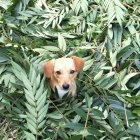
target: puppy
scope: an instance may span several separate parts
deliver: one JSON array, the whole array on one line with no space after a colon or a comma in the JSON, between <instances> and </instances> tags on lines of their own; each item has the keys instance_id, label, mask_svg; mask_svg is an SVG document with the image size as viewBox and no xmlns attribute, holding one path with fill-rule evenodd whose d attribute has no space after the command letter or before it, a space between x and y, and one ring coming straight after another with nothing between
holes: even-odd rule
<instances>
[{"instance_id":1,"label":"puppy","mask_svg":"<svg viewBox=\"0 0 140 140\"><path fill-rule=\"evenodd\" d=\"M84 60L82 58L74 56L70 57L72 58L64 58L66 57L59 58L55 60L54 59L49 61L43 65L44 72L46 76L50 81L50 85L53 91L55 91L55 87L57 89L59 97L61 98L67 93L73 95L71 96L75 96L76 94L76 78L79 71L83 69L84 65Z\"/></svg>"}]
</instances>

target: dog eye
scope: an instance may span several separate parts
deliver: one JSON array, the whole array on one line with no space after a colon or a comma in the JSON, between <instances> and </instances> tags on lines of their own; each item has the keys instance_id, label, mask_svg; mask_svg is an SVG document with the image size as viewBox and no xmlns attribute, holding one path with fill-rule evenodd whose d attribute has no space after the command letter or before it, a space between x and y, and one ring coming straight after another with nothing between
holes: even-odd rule
<instances>
[{"instance_id":1,"label":"dog eye","mask_svg":"<svg viewBox=\"0 0 140 140\"><path fill-rule=\"evenodd\" d=\"M56 71L57 76L58 75L61 75L61 72L60 71Z\"/></svg>"},{"instance_id":2,"label":"dog eye","mask_svg":"<svg viewBox=\"0 0 140 140\"><path fill-rule=\"evenodd\" d=\"M72 74L76 71L72 70L71 69L70 74Z\"/></svg>"}]
</instances>

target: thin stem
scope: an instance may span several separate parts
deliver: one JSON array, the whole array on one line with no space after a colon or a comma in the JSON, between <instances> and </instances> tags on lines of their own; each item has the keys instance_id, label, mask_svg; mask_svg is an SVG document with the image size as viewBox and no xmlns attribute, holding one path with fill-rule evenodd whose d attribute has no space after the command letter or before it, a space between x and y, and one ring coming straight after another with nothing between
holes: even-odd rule
<instances>
[{"instance_id":1,"label":"thin stem","mask_svg":"<svg viewBox=\"0 0 140 140\"><path fill-rule=\"evenodd\" d=\"M90 109L91 108L88 108L87 117L86 115L86 120L84 128L84 132L86 130L89 117ZM82 140L84 140L84 136L83 134Z\"/></svg>"},{"instance_id":2,"label":"thin stem","mask_svg":"<svg viewBox=\"0 0 140 140\"><path fill-rule=\"evenodd\" d=\"M49 97L48 100L49 98L49 102L50 100L53 105L63 117L67 122L68 120L59 109Z\"/></svg>"}]
</instances>

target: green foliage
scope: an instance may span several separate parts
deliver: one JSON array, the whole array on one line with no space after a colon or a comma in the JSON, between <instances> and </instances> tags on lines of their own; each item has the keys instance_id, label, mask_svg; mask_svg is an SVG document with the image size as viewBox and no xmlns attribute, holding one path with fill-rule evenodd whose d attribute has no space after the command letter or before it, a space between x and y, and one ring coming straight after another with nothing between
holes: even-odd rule
<instances>
[{"instance_id":1,"label":"green foliage","mask_svg":"<svg viewBox=\"0 0 140 140\"><path fill-rule=\"evenodd\" d=\"M17 139L38 140L85 140L113 140L140 139L140 104L140 24L139 16L140 3L136 0L93 0L62 0L52 1L38 0L34 1L28 0L7 0L7 2L1 0L0 3L0 89L0 139L5 140L9 138ZM85 65L83 71L78 75L77 85L78 89L76 98L72 100L71 98L58 99L56 95L51 95L51 91L48 83L43 73L42 64L48 60L64 56L68 56L76 55L82 57L85 61Z\"/></svg>"}]
</instances>

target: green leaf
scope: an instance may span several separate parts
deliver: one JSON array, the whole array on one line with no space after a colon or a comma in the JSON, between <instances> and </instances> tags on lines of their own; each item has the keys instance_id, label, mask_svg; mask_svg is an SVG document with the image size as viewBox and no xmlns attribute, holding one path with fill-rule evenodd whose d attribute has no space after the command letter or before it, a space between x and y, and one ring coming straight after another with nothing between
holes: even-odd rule
<instances>
[{"instance_id":1,"label":"green leaf","mask_svg":"<svg viewBox=\"0 0 140 140\"><path fill-rule=\"evenodd\" d=\"M75 130L76 131L83 130L84 129L84 125L79 123L67 123L67 125L66 123L64 127L67 128L69 128Z\"/></svg>"},{"instance_id":2,"label":"green leaf","mask_svg":"<svg viewBox=\"0 0 140 140\"><path fill-rule=\"evenodd\" d=\"M8 57L0 53L0 63L8 61L10 59Z\"/></svg>"},{"instance_id":3,"label":"green leaf","mask_svg":"<svg viewBox=\"0 0 140 140\"><path fill-rule=\"evenodd\" d=\"M122 55L122 61L126 60L129 56L130 58L130 55L133 55L131 54L135 52L135 49L131 48L130 49L126 49L128 50Z\"/></svg>"},{"instance_id":4,"label":"green leaf","mask_svg":"<svg viewBox=\"0 0 140 140\"><path fill-rule=\"evenodd\" d=\"M46 95L47 91L45 91L39 98L37 101L37 110L40 110L44 105L46 101Z\"/></svg>"},{"instance_id":5,"label":"green leaf","mask_svg":"<svg viewBox=\"0 0 140 140\"><path fill-rule=\"evenodd\" d=\"M113 53L110 53L110 60L113 68L114 66L115 68L117 61L116 57L117 55L117 51Z\"/></svg>"},{"instance_id":6,"label":"green leaf","mask_svg":"<svg viewBox=\"0 0 140 140\"><path fill-rule=\"evenodd\" d=\"M35 17L31 18L30 22L27 24L29 25L36 21L37 17L38 16L33 16Z\"/></svg>"},{"instance_id":7,"label":"green leaf","mask_svg":"<svg viewBox=\"0 0 140 140\"><path fill-rule=\"evenodd\" d=\"M48 110L48 105L50 104L46 104L38 113L38 117L39 115L38 119L38 123L40 123L45 117Z\"/></svg>"},{"instance_id":8,"label":"green leaf","mask_svg":"<svg viewBox=\"0 0 140 140\"><path fill-rule=\"evenodd\" d=\"M82 135L75 135L77 136L72 136L72 137L65 139L68 140L81 140L82 139Z\"/></svg>"},{"instance_id":9,"label":"green leaf","mask_svg":"<svg viewBox=\"0 0 140 140\"><path fill-rule=\"evenodd\" d=\"M38 100L40 96L41 96L43 92L44 85L45 84L41 83L39 88L36 92L35 99ZM43 95L44 95L44 94L43 93Z\"/></svg>"},{"instance_id":10,"label":"green leaf","mask_svg":"<svg viewBox=\"0 0 140 140\"><path fill-rule=\"evenodd\" d=\"M94 77L94 81L98 80L102 77L103 73L103 70L99 71Z\"/></svg>"},{"instance_id":11,"label":"green leaf","mask_svg":"<svg viewBox=\"0 0 140 140\"><path fill-rule=\"evenodd\" d=\"M41 114L40 115L37 120L38 124L40 124L44 119L46 115L43 113Z\"/></svg>"},{"instance_id":12,"label":"green leaf","mask_svg":"<svg viewBox=\"0 0 140 140\"><path fill-rule=\"evenodd\" d=\"M116 17L118 22L121 27L122 27L122 20L124 20L124 13L120 7L116 6L115 7Z\"/></svg>"},{"instance_id":13,"label":"green leaf","mask_svg":"<svg viewBox=\"0 0 140 140\"><path fill-rule=\"evenodd\" d=\"M138 53L135 57L135 63L139 71L140 71L140 55Z\"/></svg>"},{"instance_id":14,"label":"green leaf","mask_svg":"<svg viewBox=\"0 0 140 140\"><path fill-rule=\"evenodd\" d=\"M96 85L100 85L100 84L105 87L109 82L110 78L116 73L114 72L109 72L109 73L101 77L96 83Z\"/></svg>"},{"instance_id":15,"label":"green leaf","mask_svg":"<svg viewBox=\"0 0 140 140\"><path fill-rule=\"evenodd\" d=\"M136 32L136 40L138 45L140 46L140 36L138 32Z\"/></svg>"},{"instance_id":16,"label":"green leaf","mask_svg":"<svg viewBox=\"0 0 140 140\"><path fill-rule=\"evenodd\" d=\"M27 119L27 123L31 125L32 125L32 127L36 128L37 124L36 126L36 120L35 123L32 119L28 118Z\"/></svg>"},{"instance_id":17,"label":"green leaf","mask_svg":"<svg viewBox=\"0 0 140 140\"><path fill-rule=\"evenodd\" d=\"M9 134L8 134L4 135L5 136L1 139L4 140L8 140Z\"/></svg>"},{"instance_id":18,"label":"green leaf","mask_svg":"<svg viewBox=\"0 0 140 140\"><path fill-rule=\"evenodd\" d=\"M64 53L66 50L66 43L64 37L60 34L58 34L58 46Z\"/></svg>"},{"instance_id":19,"label":"green leaf","mask_svg":"<svg viewBox=\"0 0 140 140\"><path fill-rule=\"evenodd\" d=\"M22 73L21 74L22 80L26 88L30 91L32 91L32 87L30 81L26 78L28 77L24 77L26 76Z\"/></svg>"},{"instance_id":20,"label":"green leaf","mask_svg":"<svg viewBox=\"0 0 140 140\"><path fill-rule=\"evenodd\" d=\"M48 114L47 116L52 119L59 120L63 118L63 115L57 112L53 112L55 113Z\"/></svg>"},{"instance_id":21,"label":"green leaf","mask_svg":"<svg viewBox=\"0 0 140 140\"><path fill-rule=\"evenodd\" d=\"M90 98L88 94L85 94L86 104L88 108L90 108L93 102L93 98L91 96Z\"/></svg>"},{"instance_id":22,"label":"green leaf","mask_svg":"<svg viewBox=\"0 0 140 140\"><path fill-rule=\"evenodd\" d=\"M35 108L31 106L27 103L26 102L26 107L27 107L29 112L30 112L32 116L37 117L37 114Z\"/></svg>"},{"instance_id":23,"label":"green leaf","mask_svg":"<svg viewBox=\"0 0 140 140\"><path fill-rule=\"evenodd\" d=\"M36 106L36 105L33 99L31 98L29 98L31 97L27 95L29 94L25 94L26 99L30 105L35 106Z\"/></svg>"},{"instance_id":24,"label":"green leaf","mask_svg":"<svg viewBox=\"0 0 140 140\"><path fill-rule=\"evenodd\" d=\"M24 89L25 93L27 97L28 99L28 97L32 99L34 102L34 96L32 92L33 91L29 91L26 89Z\"/></svg>"},{"instance_id":25,"label":"green leaf","mask_svg":"<svg viewBox=\"0 0 140 140\"><path fill-rule=\"evenodd\" d=\"M110 24L113 20L115 17L115 13L114 6L112 1L110 1L107 13L108 15L108 24Z\"/></svg>"},{"instance_id":26,"label":"green leaf","mask_svg":"<svg viewBox=\"0 0 140 140\"><path fill-rule=\"evenodd\" d=\"M113 79L109 80L109 81L105 87L105 89L109 89L110 88L115 84L117 83L118 79L117 78Z\"/></svg>"},{"instance_id":27,"label":"green leaf","mask_svg":"<svg viewBox=\"0 0 140 140\"><path fill-rule=\"evenodd\" d=\"M27 122L28 129L34 134L37 134L37 130L34 128L36 127L34 127L29 123Z\"/></svg>"},{"instance_id":28,"label":"green leaf","mask_svg":"<svg viewBox=\"0 0 140 140\"><path fill-rule=\"evenodd\" d=\"M113 32L111 28L108 28L108 34L111 40L113 37Z\"/></svg>"},{"instance_id":29,"label":"green leaf","mask_svg":"<svg viewBox=\"0 0 140 140\"><path fill-rule=\"evenodd\" d=\"M88 10L88 4L87 0L81 0L80 5L81 3L81 8L85 16L87 14Z\"/></svg>"},{"instance_id":30,"label":"green leaf","mask_svg":"<svg viewBox=\"0 0 140 140\"><path fill-rule=\"evenodd\" d=\"M60 49L58 47L54 46L43 46L43 48L49 51L56 52L60 51Z\"/></svg>"},{"instance_id":31,"label":"green leaf","mask_svg":"<svg viewBox=\"0 0 140 140\"><path fill-rule=\"evenodd\" d=\"M33 69L33 65L30 69L30 76L29 76L31 83L31 85L33 85L35 81L36 77L36 72L34 68Z\"/></svg>"},{"instance_id":32,"label":"green leaf","mask_svg":"<svg viewBox=\"0 0 140 140\"><path fill-rule=\"evenodd\" d=\"M98 129L97 129L93 127L88 127L87 130L90 134L98 136L100 136L101 138L102 134Z\"/></svg>"},{"instance_id":33,"label":"green leaf","mask_svg":"<svg viewBox=\"0 0 140 140\"><path fill-rule=\"evenodd\" d=\"M123 4L118 0L115 0L114 3L122 9L125 10L127 10Z\"/></svg>"},{"instance_id":34,"label":"green leaf","mask_svg":"<svg viewBox=\"0 0 140 140\"><path fill-rule=\"evenodd\" d=\"M135 34L136 32L136 30L134 26L133 25L129 25L131 26L128 26L128 28L131 34Z\"/></svg>"},{"instance_id":35,"label":"green leaf","mask_svg":"<svg viewBox=\"0 0 140 140\"><path fill-rule=\"evenodd\" d=\"M39 122L38 129L39 129L43 128L44 124L45 126L46 120L43 120L40 124Z\"/></svg>"},{"instance_id":36,"label":"green leaf","mask_svg":"<svg viewBox=\"0 0 140 140\"><path fill-rule=\"evenodd\" d=\"M0 69L0 74L1 76L2 72L4 72L5 66L1 66Z\"/></svg>"},{"instance_id":37,"label":"green leaf","mask_svg":"<svg viewBox=\"0 0 140 140\"><path fill-rule=\"evenodd\" d=\"M127 131L130 135L131 134L135 136L140 136L140 126L138 124L134 123L130 128L129 127Z\"/></svg>"},{"instance_id":38,"label":"green leaf","mask_svg":"<svg viewBox=\"0 0 140 140\"><path fill-rule=\"evenodd\" d=\"M133 90L138 89L140 86L140 79L134 86Z\"/></svg>"},{"instance_id":39,"label":"green leaf","mask_svg":"<svg viewBox=\"0 0 140 140\"><path fill-rule=\"evenodd\" d=\"M104 118L104 116L103 112L99 111L101 110L96 109L92 109L93 116L101 118Z\"/></svg>"},{"instance_id":40,"label":"green leaf","mask_svg":"<svg viewBox=\"0 0 140 140\"><path fill-rule=\"evenodd\" d=\"M13 69L19 73L19 75L17 76L20 76L16 78L19 78L21 81L22 77L23 74L26 78L27 76L27 75L25 71L23 70L25 69L23 69L16 63L12 61L11 63L13 67ZM15 72L15 74L16 74L16 73ZM22 72L22 75L21 74Z\"/></svg>"},{"instance_id":41,"label":"green leaf","mask_svg":"<svg viewBox=\"0 0 140 140\"><path fill-rule=\"evenodd\" d=\"M66 0L47 1L43 0L24 0L20 1L16 0L0 0L0 140L11 138L15 139L40 140L78 139L89 140L112 140L139 139L139 123L140 113L139 109L140 99L140 47L139 0L74 0L70 1ZM45 77L42 65L46 61L63 57L70 57L74 55L81 57L85 60L84 72L78 74L76 79L77 89L77 96L61 100L51 93L50 80L53 80L53 75L49 79ZM68 79L73 83L74 78L71 74ZM53 73L56 67L54 65ZM69 82L67 80L63 82Z\"/></svg>"},{"instance_id":42,"label":"green leaf","mask_svg":"<svg viewBox=\"0 0 140 140\"><path fill-rule=\"evenodd\" d=\"M37 76L35 81L36 85L36 88L38 88L40 84L41 78L40 74L37 75L39 76Z\"/></svg>"},{"instance_id":43,"label":"green leaf","mask_svg":"<svg viewBox=\"0 0 140 140\"><path fill-rule=\"evenodd\" d=\"M36 140L35 136L31 133L24 131L25 135L26 133L26 138L29 138L31 140Z\"/></svg>"},{"instance_id":44,"label":"green leaf","mask_svg":"<svg viewBox=\"0 0 140 140\"><path fill-rule=\"evenodd\" d=\"M34 122L36 122L36 118L31 114L27 112L26 115L27 113L27 119L32 120Z\"/></svg>"},{"instance_id":45,"label":"green leaf","mask_svg":"<svg viewBox=\"0 0 140 140\"><path fill-rule=\"evenodd\" d=\"M139 73L131 73L127 75L126 75L123 80L122 83L125 85L129 80L131 78L138 74Z\"/></svg>"},{"instance_id":46,"label":"green leaf","mask_svg":"<svg viewBox=\"0 0 140 140\"><path fill-rule=\"evenodd\" d=\"M38 116L40 116L42 114L46 115L45 114L47 113L49 105L49 103L46 104L46 105L39 110L38 109L39 113L38 111Z\"/></svg>"},{"instance_id":47,"label":"green leaf","mask_svg":"<svg viewBox=\"0 0 140 140\"><path fill-rule=\"evenodd\" d=\"M87 115L86 114L84 110L80 108L74 108L74 110L77 114L78 115L84 118L86 118Z\"/></svg>"},{"instance_id":48,"label":"green leaf","mask_svg":"<svg viewBox=\"0 0 140 140\"><path fill-rule=\"evenodd\" d=\"M86 61L84 66L83 71L87 71L93 64L93 60L91 59L87 61Z\"/></svg>"},{"instance_id":49,"label":"green leaf","mask_svg":"<svg viewBox=\"0 0 140 140\"><path fill-rule=\"evenodd\" d=\"M130 45L132 40L131 39L129 36L126 41L125 39L122 43L123 44L123 48L122 49Z\"/></svg>"}]
</instances>

